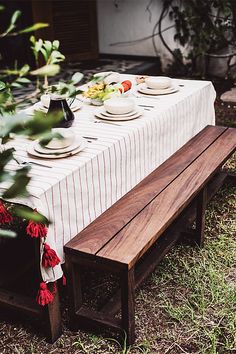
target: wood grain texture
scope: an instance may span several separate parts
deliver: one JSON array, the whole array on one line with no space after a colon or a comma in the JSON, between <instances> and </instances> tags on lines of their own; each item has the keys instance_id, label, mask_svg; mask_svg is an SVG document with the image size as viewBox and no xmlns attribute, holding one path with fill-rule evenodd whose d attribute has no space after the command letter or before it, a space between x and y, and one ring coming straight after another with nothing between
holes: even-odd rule
<instances>
[{"instance_id":1,"label":"wood grain texture","mask_svg":"<svg viewBox=\"0 0 236 354\"><path fill-rule=\"evenodd\" d=\"M124 329L126 333L127 337L127 344L130 345L134 343L135 337L135 284L134 273L134 269L135 268L131 269L127 272L123 272L121 276L121 310L122 326Z\"/></svg>"},{"instance_id":2,"label":"wood grain texture","mask_svg":"<svg viewBox=\"0 0 236 354\"><path fill-rule=\"evenodd\" d=\"M59 338L62 333L61 313L60 308L60 304L59 293L57 290L54 296L53 302L43 308L42 311L44 311L44 316L46 325L48 342L53 343ZM48 283L48 287L50 291L54 291L54 283Z\"/></svg>"},{"instance_id":3,"label":"wood grain texture","mask_svg":"<svg viewBox=\"0 0 236 354\"><path fill-rule=\"evenodd\" d=\"M97 311L88 309L89 308L82 307L76 312L76 316L77 320L76 323L78 327L79 328L88 329L88 330L92 328L95 329L103 330L104 327L109 329L113 328L113 329L118 331L122 331L121 319L111 317L98 312Z\"/></svg>"},{"instance_id":4,"label":"wood grain texture","mask_svg":"<svg viewBox=\"0 0 236 354\"><path fill-rule=\"evenodd\" d=\"M219 168L235 150L236 146L236 129L229 128L217 139L170 184L131 221L105 246L96 254L100 257L103 257L112 260L127 264L130 269L135 263L155 241L188 204ZM172 172L168 165L168 174Z\"/></svg>"},{"instance_id":5,"label":"wood grain texture","mask_svg":"<svg viewBox=\"0 0 236 354\"><path fill-rule=\"evenodd\" d=\"M4 289L0 289L0 306L3 307L7 308L9 310L16 310L25 314L29 315L33 317L42 317L43 315L42 309L36 304L35 299L10 291Z\"/></svg>"},{"instance_id":6,"label":"wood grain texture","mask_svg":"<svg viewBox=\"0 0 236 354\"><path fill-rule=\"evenodd\" d=\"M193 138L148 176L129 192L112 206L68 243L64 247L65 253L75 250L79 252L85 252L89 254L96 254L128 223L143 209L169 184L185 169L222 134L228 129L224 127L218 127L208 126Z\"/></svg>"},{"instance_id":7,"label":"wood grain texture","mask_svg":"<svg viewBox=\"0 0 236 354\"><path fill-rule=\"evenodd\" d=\"M98 42L97 19L97 15L96 0L92 0L88 1L84 0L70 1L71 0L63 1L53 0L45 2L46 1L35 1L31 0L32 13L34 22L45 22L49 24L49 26L38 31L36 31L36 38L43 38L52 40L56 38L60 41L60 49L65 56L67 61L72 61L98 58Z\"/></svg>"}]
</instances>

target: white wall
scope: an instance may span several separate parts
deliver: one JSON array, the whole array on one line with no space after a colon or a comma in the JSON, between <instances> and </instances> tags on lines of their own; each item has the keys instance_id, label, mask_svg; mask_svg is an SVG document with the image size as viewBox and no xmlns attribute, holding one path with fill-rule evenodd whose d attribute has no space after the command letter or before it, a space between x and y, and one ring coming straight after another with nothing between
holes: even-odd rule
<instances>
[{"instance_id":1,"label":"white wall","mask_svg":"<svg viewBox=\"0 0 236 354\"><path fill-rule=\"evenodd\" d=\"M100 53L115 54L134 55L155 56L155 53L151 38L138 43L117 45L111 45L117 42L132 41L152 34L153 29L160 15L162 4L162 0L153 0L150 9L151 13L151 20L149 17L149 13L145 10L150 1L151 0L97 0L98 21L99 41L99 49ZM158 49L158 53L161 58L163 67L164 67L169 63L172 58L171 54L166 49L161 42L158 35L155 38L155 42ZM176 44L173 39L174 30L171 29L163 34L168 44L172 48L176 48ZM163 29L171 25L168 16L163 22ZM114 6L115 1L118 5L118 9Z\"/></svg>"}]
</instances>

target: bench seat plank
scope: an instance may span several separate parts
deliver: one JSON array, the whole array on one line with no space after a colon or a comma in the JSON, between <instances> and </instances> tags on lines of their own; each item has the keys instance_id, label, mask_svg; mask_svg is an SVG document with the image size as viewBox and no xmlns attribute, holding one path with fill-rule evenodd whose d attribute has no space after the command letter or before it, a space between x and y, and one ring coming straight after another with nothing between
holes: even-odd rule
<instances>
[{"instance_id":1,"label":"bench seat plank","mask_svg":"<svg viewBox=\"0 0 236 354\"><path fill-rule=\"evenodd\" d=\"M163 232L181 212L200 190L203 186L234 151L236 147L236 130L229 128L213 142L210 147L206 150L188 167L144 209L111 240L95 255L120 263L126 264L130 269L135 263L156 240Z\"/></svg>"},{"instance_id":2,"label":"bench seat plank","mask_svg":"<svg viewBox=\"0 0 236 354\"><path fill-rule=\"evenodd\" d=\"M66 245L66 252L85 252L92 255L96 255L113 237L143 209L170 183L200 155L204 151L228 129L224 127L207 126L199 133L174 154L158 168L158 173L154 171L123 197L119 200L86 228L81 232Z\"/></svg>"}]
</instances>

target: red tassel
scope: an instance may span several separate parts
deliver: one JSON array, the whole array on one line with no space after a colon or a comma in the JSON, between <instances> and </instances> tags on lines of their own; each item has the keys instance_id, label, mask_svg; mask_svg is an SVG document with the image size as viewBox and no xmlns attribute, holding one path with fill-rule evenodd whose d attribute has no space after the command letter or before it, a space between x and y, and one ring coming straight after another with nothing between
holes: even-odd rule
<instances>
[{"instance_id":1,"label":"red tassel","mask_svg":"<svg viewBox=\"0 0 236 354\"><path fill-rule=\"evenodd\" d=\"M67 280L65 276L66 275L63 275L62 280L63 287L64 286L66 286L67 282Z\"/></svg>"},{"instance_id":2,"label":"red tassel","mask_svg":"<svg viewBox=\"0 0 236 354\"><path fill-rule=\"evenodd\" d=\"M53 301L54 297L52 293L48 290L47 285L45 282L41 282L40 284L40 288L37 295L36 300L38 304L44 306L49 304Z\"/></svg>"},{"instance_id":3,"label":"red tassel","mask_svg":"<svg viewBox=\"0 0 236 354\"><path fill-rule=\"evenodd\" d=\"M28 224L26 229L26 233L33 238L41 238L46 236L47 234L47 227L42 223L35 223L34 221L30 220Z\"/></svg>"},{"instance_id":4,"label":"red tassel","mask_svg":"<svg viewBox=\"0 0 236 354\"><path fill-rule=\"evenodd\" d=\"M0 225L8 224L8 223L12 222L13 218L11 215L6 209L3 203L0 200Z\"/></svg>"},{"instance_id":5,"label":"red tassel","mask_svg":"<svg viewBox=\"0 0 236 354\"><path fill-rule=\"evenodd\" d=\"M45 243L44 246L44 251L42 259L42 266L46 268L51 267L53 267L59 264L60 262L60 260L56 253L53 249L51 249L49 245Z\"/></svg>"}]
</instances>

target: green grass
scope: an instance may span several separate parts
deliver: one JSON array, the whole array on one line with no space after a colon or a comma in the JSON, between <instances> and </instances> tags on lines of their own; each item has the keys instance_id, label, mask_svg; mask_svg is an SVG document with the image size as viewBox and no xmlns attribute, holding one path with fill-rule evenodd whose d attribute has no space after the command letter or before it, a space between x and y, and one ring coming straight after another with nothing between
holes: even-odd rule
<instances>
[{"instance_id":1,"label":"green grass","mask_svg":"<svg viewBox=\"0 0 236 354\"><path fill-rule=\"evenodd\" d=\"M228 188L218 194L218 198L215 198L207 212L206 241L204 248L177 246L152 276L152 282L160 289L157 297L158 305L164 312L168 325L163 327L162 336L166 337L170 349L173 344L173 352L202 353L236 353L236 223L235 218L229 216L230 206L233 215L233 198L236 194L236 188ZM168 328L172 329L170 334Z\"/></svg>"}]
</instances>

